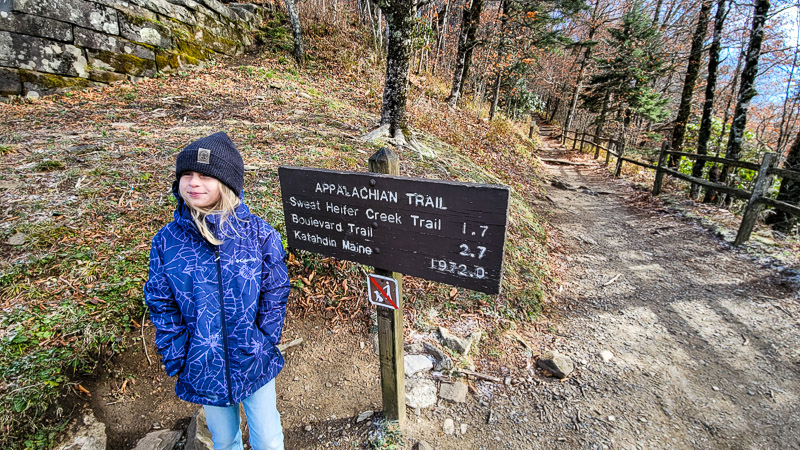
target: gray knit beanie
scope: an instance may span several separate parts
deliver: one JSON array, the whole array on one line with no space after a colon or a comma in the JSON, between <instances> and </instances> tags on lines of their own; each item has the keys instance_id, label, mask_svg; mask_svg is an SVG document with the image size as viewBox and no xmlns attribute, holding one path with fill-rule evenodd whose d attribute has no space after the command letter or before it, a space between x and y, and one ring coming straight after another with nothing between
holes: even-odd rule
<instances>
[{"instance_id":1,"label":"gray knit beanie","mask_svg":"<svg viewBox=\"0 0 800 450\"><path fill-rule=\"evenodd\" d=\"M191 171L214 177L233 190L237 196L241 195L244 181L244 165L241 155L228 135L223 132L218 132L206 137L202 138L186 146L177 156L176 171L176 180L179 180L183 173Z\"/></svg>"}]
</instances>

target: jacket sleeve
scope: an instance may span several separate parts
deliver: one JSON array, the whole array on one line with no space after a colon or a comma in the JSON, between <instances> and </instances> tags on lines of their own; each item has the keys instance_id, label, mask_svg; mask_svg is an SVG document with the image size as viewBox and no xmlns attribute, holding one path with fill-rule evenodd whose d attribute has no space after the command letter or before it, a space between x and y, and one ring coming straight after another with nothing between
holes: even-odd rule
<instances>
[{"instance_id":1,"label":"jacket sleeve","mask_svg":"<svg viewBox=\"0 0 800 450\"><path fill-rule=\"evenodd\" d=\"M285 255L280 234L271 228L262 246L262 253L264 258L262 264L262 275L257 322L258 326L273 344L277 346L280 341L286 310L287 301L290 291L290 283L287 268L284 262Z\"/></svg>"},{"instance_id":2,"label":"jacket sleeve","mask_svg":"<svg viewBox=\"0 0 800 450\"><path fill-rule=\"evenodd\" d=\"M168 375L173 376L181 372L185 363L188 332L179 308L168 282L164 272L163 255L157 243L158 236L156 236L151 245L149 268L149 276L144 288L145 302L151 312L151 319L156 329L155 342L158 352L162 357L162 363Z\"/></svg>"}]
</instances>

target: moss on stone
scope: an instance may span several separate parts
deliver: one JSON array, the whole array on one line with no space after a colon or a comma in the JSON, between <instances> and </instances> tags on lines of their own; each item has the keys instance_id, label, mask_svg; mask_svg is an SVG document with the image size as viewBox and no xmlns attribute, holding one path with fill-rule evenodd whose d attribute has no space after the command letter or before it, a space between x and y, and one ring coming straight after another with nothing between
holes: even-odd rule
<instances>
[{"instance_id":1,"label":"moss on stone","mask_svg":"<svg viewBox=\"0 0 800 450\"><path fill-rule=\"evenodd\" d=\"M116 70L115 71L138 76L149 76L148 71L156 71L156 65L154 60L140 58L133 55L116 53L101 50L90 53L90 56L104 62Z\"/></svg>"},{"instance_id":2,"label":"moss on stone","mask_svg":"<svg viewBox=\"0 0 800 450\"><path fill-rule=\"evenodd\" d=\"M47 91L54 91L75 88L84 88L94 85L91 81L85 78L74 77L70 77L59 75L32 71L21 69L19 71L20 80L24 85L31 85L37 88Z\"/></svg>"},{"instance_id":3,"label":"moss on stone","mask_svg":"<svg viewBox=\"0 0 800 450\"><path fill-rule=\"evenodd\" d=\"M160 28L167 29L164 23L159 20L156 20L145 17L129 14L121 12L130 23L137 26L155 25Z\"/></svg>"},{"instance_id":4,"label":"moss on stone","mask_svg":"<svg viewBox=\"0 0 800 450\"><path fill-rule=\"evenodd\" d=\"M175 38L173 40L173 49L178 52L198 60L202 60L208 58L209 54L208 50L190 40Z\"/></svg>"},{"instance_id":5,"label":"moss on stone","mask_svg":"<svg viewBox=\"0 0 800 450\"><path fill-rule=\"evenodd\" d=\"M159 71L167 73L180 68L185 65L197 65L201 63L201 60L186 54L173 51L165 51L163 50L156 53L156 63Z\"/></svg>"},{"instance_id":6,"label":"moss on stone","mask_svg":"<svg viewBox=\"0 0 800 450\"><path fill-rule=\"evenodd\" d=\"M114 72L103 69L94 68L89 70L89 79L95 81L104 83L109 84L116 82L123 81L127 79L126 75L122 73Z\"/></svg>"}]
</instances>

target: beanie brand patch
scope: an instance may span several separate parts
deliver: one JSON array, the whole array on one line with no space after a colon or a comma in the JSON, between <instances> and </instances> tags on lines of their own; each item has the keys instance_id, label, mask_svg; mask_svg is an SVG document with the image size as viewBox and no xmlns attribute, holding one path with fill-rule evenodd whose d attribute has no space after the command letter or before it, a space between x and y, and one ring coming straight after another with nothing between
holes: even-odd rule
<instances>
[{"instance_id":1,"label":"beanie brand patch","mask_svg":"<svg viewBox=\"0 0 800 450\"><path fill-rule=\"evenodd\" d=\"M197 162L200 163L205 164L209 164L210 160L211 150L204 148L199 148L198 151L197 158Z\"/></svg>"}]
</instances>

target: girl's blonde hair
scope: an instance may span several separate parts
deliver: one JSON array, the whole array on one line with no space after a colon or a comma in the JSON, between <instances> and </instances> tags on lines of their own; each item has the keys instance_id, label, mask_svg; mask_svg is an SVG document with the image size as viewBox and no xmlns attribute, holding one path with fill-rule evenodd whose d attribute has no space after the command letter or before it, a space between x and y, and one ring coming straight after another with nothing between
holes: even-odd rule
<instances>
[{"instance_id":1,"label":"girl's blonde hair","mask_svg":"<svg viewBox=\"0 0 800 450\"><path fill-rule=\"evenodd\" d=\"M188 207L195 225L200 233L207 241L213 245L220 245L224 241L214 236L205 219L207 215L219 215L218 226L218 230L224 230L224 226L226 222L232 219L239 220L234 212L241 202L239 198L229 187L215 179L219 183L220 197L217 202L209 207L203 208L197 208L190 205L188 201L184 198L185 205ZM222 235L223 238L228 236Z\"/></svg>"}]
</instances>

